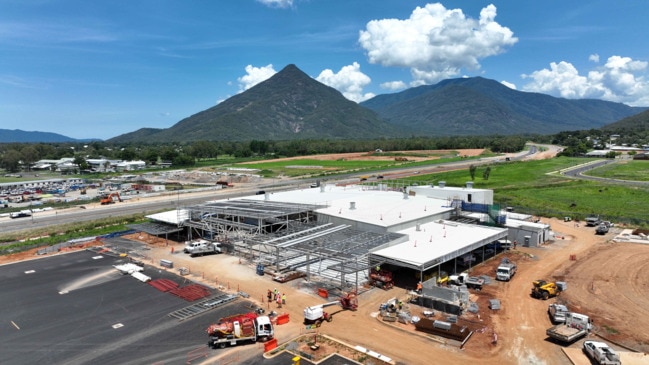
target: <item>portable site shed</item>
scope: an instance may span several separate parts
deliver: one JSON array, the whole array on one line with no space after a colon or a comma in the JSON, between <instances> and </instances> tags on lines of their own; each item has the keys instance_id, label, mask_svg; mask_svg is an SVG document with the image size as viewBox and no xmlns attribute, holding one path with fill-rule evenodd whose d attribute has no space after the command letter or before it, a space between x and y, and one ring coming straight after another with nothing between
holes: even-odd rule
<instances>
[{"instance_id":1,"label":"portable site shed","mask_svg":"<svg viewBox=\"0 0 649 365\"><path fill-rule=\"evenodd\" d=\"M552 238L550 225L543 223L537 223L512 219L511 218L506 221L506 226L509 230L508 239L513 242L515 241L519 245L523 247L537 247L541 245Z\"/></svg>"}]
</instances>

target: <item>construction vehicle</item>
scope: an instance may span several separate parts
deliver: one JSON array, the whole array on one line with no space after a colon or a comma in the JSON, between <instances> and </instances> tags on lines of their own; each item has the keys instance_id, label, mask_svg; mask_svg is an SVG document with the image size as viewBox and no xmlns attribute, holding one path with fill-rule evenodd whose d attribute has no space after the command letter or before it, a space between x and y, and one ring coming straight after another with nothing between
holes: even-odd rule
<instances>
[{"instance_id":1,"label":"construction vehicle","mask_svg":"<svg viewBox=\"0 0 649 365\"><path fill-rule=\"evenodd\" d=\"M340 305L343 310L350 310L355 311L358 307L357 297L355 292L350 292L340 298L339 300L326 303L305 308L303 312L304 314L304 324L311 326L320 327L323 321L331 322L333 319L333 314L324 311L324 308L335 305Z\"/></svg>"},{"instance_id":2,"label":"construction vehicle","mask_svg":"<svg viewBox=\"0 0 649 365\"><path fill-rule=\"evenodd\" d=\"M472 289L481 290L484 283L484 279L474 276L470 276L466 273L462 273L458 275L450 275L448 283L461 286L463 285L467 287Z\"/></svg>"},{"instance_id":3,"label":"construction vehicle","mask_svg":"<svg viewBox=\"0 0 649 365\"><path fill-rule=\"evenodd\" d=\"M227 345L234 346L241 342L246 341L255 342L259 340L267 340L272 339L274 335L274 331L272 323L268 316L261 316L254 312L243 314L239 314L222 318L215 324L210 325L207 330L207 333L210 338L208 345L214 348L225 348Z\"/></svg>"},{"instance_id":4,"label":"construction vehicle","mask_svg":"<svg viewBox=\"0 0 649 365\"><path fill-rule=\"evenodd\" d=\"M222 252L219 242L212 242L202 239L186 242L184 250L185 253L189 253L191 257L200 256L208 254L216 254Z\"/></svg>"},{"instance_id":5,"label":"construction vehicle","mask_svg":"<svg viewBox=\"0 0 649 365\"><path fill-rule=\"evenodd\" d=\"M119 192L114 192L107 195L101 197L100 202L101 205L113 204L115 202L114 198L118 198L116 199L120 202L122 202L121 196L120 196Z\"/></svg>"},{"instance_id":6,"label":"construction vehicle","mask_svg":"<svg viewBox=\"0 0 649 365\"><path fill-rule=\"evenodd\" d=\"M548 310L548 314L553 324L561 323L565 323L566 319L566 316L569 312L568 308L564 305L555 303L549 305Z\"/></svg>"},{"instance_id":7,"label":"construction vehicle","mask_svg":"<svg viewBox=\"0 0 649 365\"><path fill-rule=\"evenodd\" d=\"M605 343L601 342L591 341L585 341L583 344L583 350L585 354L597 364L602 365L621 365L619 354Z\"/></svg>"},{"instance_id":8,"label":"construction vehicle","mask_svg":"<svg viewBox=\"0 0 649 365\"><path fill-rule=\"evenodd\" d=\"M503 258L500 263L496 270L496 280L503 281L509 281L515 274L517 270L517 265L513 262L512 262L507 258Z\"/></svg>"},{"instance_id":9,"label":"construction vehicle","mask_svg":"<svg viewBox=\"0 0 649 365\"><path fill-rule=\"evenodd\" d=\"M546 330L547 337L565 343L571 343L582 337L586 336L592 328L592 320L587 316L582 314L569 312L566 315L565 323L556 325Z\"/></svg>"},{"instance_id":10,"label":"construction vehicle","mask_svg":"<svg viewBox=\"0 0 649 365\"><path fill-rule=\"evenodd\" d=\"M549 298L559 295L562 289L556 283L552 282L547 282L544 280L537 280L533 282L533 286L531 292L531 296L535 298L540 299L546 300Z\"/></svg>"},{"instance_id":11,"label":"construction vehicle","mask_svg":"<svg viewBox=\"0 0 649 365\"><path fill-rule=\"evenodd\" d=\"M393 279L393 275L391 271L373 268L370 272L370 285L387 290L392 288L394 285Z\"/></svg>"}]
</instances>

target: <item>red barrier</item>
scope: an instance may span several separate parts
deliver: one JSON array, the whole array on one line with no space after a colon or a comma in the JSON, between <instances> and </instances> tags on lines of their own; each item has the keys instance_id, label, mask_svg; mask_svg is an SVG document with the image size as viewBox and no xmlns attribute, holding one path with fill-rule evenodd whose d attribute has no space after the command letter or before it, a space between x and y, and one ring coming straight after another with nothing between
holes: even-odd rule
<instances>
[{"instance_id":1,"label":"red barrier","mask_svg":"<svg viewBox=\"0 0 649 365\"><path fill-rule=\"evenodd\" d=\"M280 325L285 324L289 322L289 315L290 314L286 313L278 316L276 320L277 325Z\"/></svg>"},{"instance_id":2,"label":"red barrier","mask_svg":"<svg viewBox=\"0 0 649 365\"><path fill-rule=\"evenodd\" d=\"M275 337L274 339L267 341L264 345L264 352L268 352L276 348L277 348L277 340Z\"/></svg>"},{"instance_id":3,"label":"red barrier","mask_svg":"<svg viewBox=\"0 0 649 365\"><path fill-rule=\"evenodd\" d=\"M328 291L326 289L322 288L318 288L318 295L324 298L328 298Z\"/></svg>"}]
</instances>

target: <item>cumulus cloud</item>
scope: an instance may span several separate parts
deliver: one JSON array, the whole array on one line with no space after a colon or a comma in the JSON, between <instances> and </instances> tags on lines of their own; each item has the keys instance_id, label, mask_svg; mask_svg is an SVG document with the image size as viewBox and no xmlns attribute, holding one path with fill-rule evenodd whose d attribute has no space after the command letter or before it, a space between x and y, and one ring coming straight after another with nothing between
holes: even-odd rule
<instances>
[{"instance_id":1,"label":"cumulus cloud","mask_svg":"<svg viewBox=\"0 0 649 365\"><path fill-rule=\"evenodd\" d=\"M256 0L259 2L267 6L277 8L288 8L292 6L293 4L293 0Z\"/></svg>"},{"instance_id":2,"label":"cumulus cloud","mask_svg":"<svg viewBox=\"0 0 649 365\"><path fill-rule=\"evenodd\" d=\"M596 62L594 63L599 63L599 55L597 54L593 54L589 56L589 61Z\"/></svg>"},{"instance_id":3,"label":"cumulus cloud","mask_svg":"<svg viewBox=\"0 0 649 365\"><path fill-rule=\"evenodd\" d=\"M239 91L242 92L254 86L259 83L268 79L273 76L276 72L274 69L272 64L262 67L256 67L249 65L245 67L246 75L243 76L237 79L239 86Z\"/></svg>"},{"instance_id":4,"label":"cumulus cloud","mask_svg":"<svg viewBox=\"0 0 649 365\"><path fill-rule=\"evenodd\" d=\"M612 56L607 59L606 64L589 71L586 76L580 75L578 70L571 63L564 61L558 63L552 62L549 69L547 68L522 75L525 80L530 78L531 82L523 86L523 90L546 93L555 96L574 99L579 98L593 98L625 103L634 106L649 106L649 83L645 78L648 62L634 60L628 57Z\"/></svg>"},{"instance_id":5,"label":"cumulus cloud","mask_svg":"<svg viewBox=\"0 0 649 365\"><path fill-rule=\"evenodd\" d=\"M501 84L502 84L510 88L515 90L517 89L516 85L507 81L503 80L502 82L501 80Z\"/></svg>"},{"instance_id":6,"label":"cumulus cloud","mask_svg":"<svg viewBox=\"0 0 649 365\"><path fill-rule=\"evenodd\" d=\"M366 52L370 63L393 67L410 68L413 79L411 86L432 83L458 75L462 69L476 70L480 68L480 59L499 54L505 51L506 47L511 46L518 41L511 30L495 22L496 8L493 4L481 9L479 19L466 18L461 9L447 9L440 3L415 8L408 19L391 19L373 20L367 23L365 30L360 31L359 43Z\"/></svg>"},{"instance_id":7,"label":"cumulus cloud","mask_svg":"<svg viewBox=\"0 0 649 365\"><path fill-rule=\"evenodd\" d=\"M402 81L389 81L391 82L387 82L380 84L380 88L388 90L393 91L404 89L408 86L406 83Z\"/></svg>"},{"instance_id":8,"label":"cumulus cloud","mask_svg":"<svg viewBox=\"0 0 649 365\"><path fill-rule=\"evenodd\" d=\"M334 88L341 92L347 99L357 102L361 102L375 96L373 93L363 93L363 88L371 83L371 78L360 71L360 66L356 61L353 64L342 67L338 73L334 73L332 70L328 69L323 70L316 78L317 81Z\"/></svg>"}]
</instances>

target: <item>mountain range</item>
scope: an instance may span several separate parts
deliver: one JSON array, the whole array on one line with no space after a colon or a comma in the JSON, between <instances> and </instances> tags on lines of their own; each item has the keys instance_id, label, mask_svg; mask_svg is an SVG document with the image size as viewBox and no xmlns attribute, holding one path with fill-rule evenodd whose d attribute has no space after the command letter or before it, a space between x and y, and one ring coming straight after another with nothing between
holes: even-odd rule
<instances>
[{"instance_id":1,"label":"mountain range","mask_svg":"<svg viewBox=\"0 0 649 365\"><path fill-rule=\"evenodd\" d=\"M479 77L451 79L435 84L408 89L399 93L380 95L359 104L349 101L340 92L313 79L294 65L289 65L269 79L215 106L184 119L167 129L142 129L113 138L108 142L138 142L144 140L155 142L211 140L234 141L260 140L327 139L369 139L386 137L479 135L554 134L562 131L596 129L643 111L648 108L631 107L624 104L590 99L570 100L542 94L517 91L495 81Z\"/></svg>"},{"instance_id":2,"label":"mountain range","mask_svg":"<svg viewBox=\"0 0 649 365\"><path fill-rule=\"evenodd\" d=\"M224 141L331 139L348 140L424 136L551 134L563 131L597 129L643 112L649 108L633 107L624 104L591 99L572 100L554 97L544 94L516 91L496 81L480 77L449 79L434 85L419 86L397 93L380 95L359 104L345 98L340 92L313 79L294 65L288 65L269 79L212 107L184 119L167 129L144 128L109 139L109 143L140 143L189 142L203 140ZM0 129L0 142L36 142L35 138L45 138L38 142L61 142L52 140L54 133L30 132L22 133L44 133L30 140L7 140L11 135Z\"/></svg>"},{"instance_id":3,"label":"mountain range","mask_svg":"<svg viewBox=\"0 0 649 365\"><path fill-rule=\"evenodd\" d=\"M35 131L25 131L17 129L16 130L0 129L0 143L35 143L40 142L45 143L68 142L77 142L81 141L60 134L47 132Z\"/></svg>"}]
</instances>

